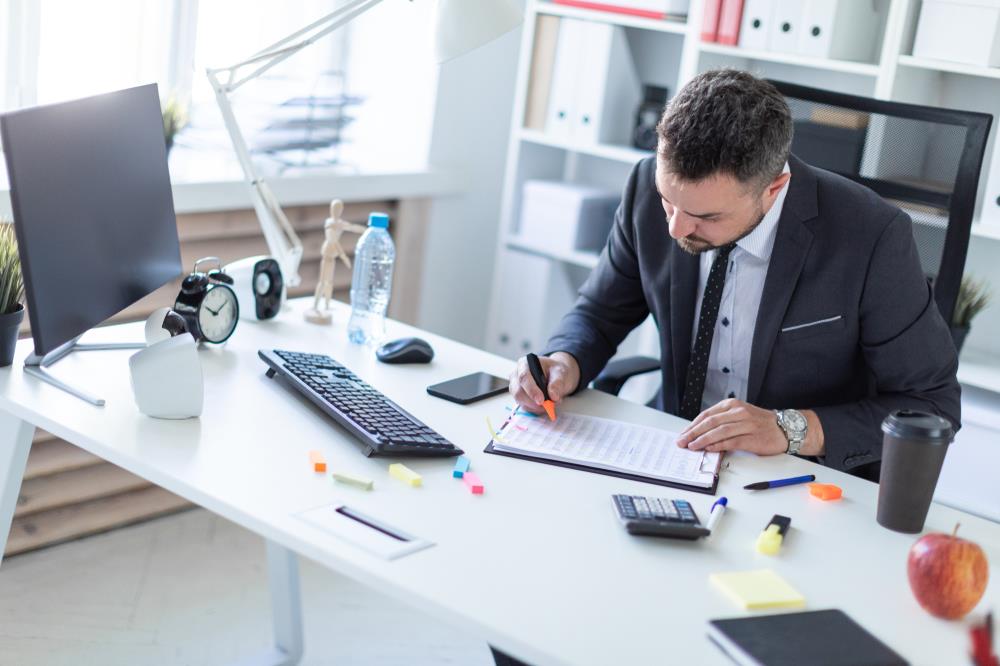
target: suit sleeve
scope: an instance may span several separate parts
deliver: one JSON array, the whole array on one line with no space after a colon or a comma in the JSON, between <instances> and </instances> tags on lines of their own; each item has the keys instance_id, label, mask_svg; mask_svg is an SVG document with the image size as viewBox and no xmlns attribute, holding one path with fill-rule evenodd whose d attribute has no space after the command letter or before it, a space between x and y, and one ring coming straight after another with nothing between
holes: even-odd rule
<instances>
[{"instance_id":1,"label":"suit sleeve","mask_svg":"<svg viewBox=\"0 0 1000 666\"><path fill-rule=\"evenodd\" d=\"M637 189L652 186L640 181L651 177L648 164L641 162L634 167L627 181L608 241L596 266L580 289L578 299L570 312L565 315L547 344L547 355L561 350L575 356L580 368L581 378L577 390L584 388L599 374L629 332L642 323L650 312L643 293L635 244L634 211Z\"/></svg>"},{"instance_id":2,"label":"suit sleeve","mask_svg":"<svg viewBox=\"0 0 1000 666\"><path fill-rule=\"evenodd\" d=\"M886 227L876 245L869 268L860 305L861 345L875 391L874 397L853 403L815 408L824 432L826 465L843 470L881 460L882 446L881 423L891 410L908 409L930 412L948 419L957 430L960 426L960 387L956 377L958 358L948 327L940 313L920 264L909 217L901 210Z\"/></svg>"}]
</instances>

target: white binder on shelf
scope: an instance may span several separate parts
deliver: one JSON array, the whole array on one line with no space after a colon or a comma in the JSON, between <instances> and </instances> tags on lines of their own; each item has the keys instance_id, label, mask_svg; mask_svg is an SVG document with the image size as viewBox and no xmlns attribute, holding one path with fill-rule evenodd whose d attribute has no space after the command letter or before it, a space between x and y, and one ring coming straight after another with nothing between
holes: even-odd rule
<instances>
[{"instance_id":1,"label":"white binder on shelf","mask_svg":"<svg viewBox=\"0 0 1000 666\"><path fill-rule=\"evenodd\" d=\"M751 50L767 50L769 33L773 19L774 7L774 0L745 0L740 30L739 43L740 48Z\"/></svg>"},{"instance_id":2,"label":"white binder on shelf","mask_svg":"<svg viewBox=\"0 0 1000 666\"><path fill-rule=\"evenodd\" d=\"M572 139L573 143L584 145L600 143L628 145L636 110L640 101L640 85L632 59L624 29L607 23L587 22L584 26L584 48L580 59L581 69L578 81Z\"/></svg>"},{"instance_id":3,"label":"white binder on shelf","mask_svg":"<svg viewBox=\"0 0 1000 666\"><path fill-rule=\"evenodd\" d=\"M574 19L561 19L558 31L558 36L552 72L552 81L549 95L545 126L545 134L552 139L568 141L571 137L574 118L574 110L576 103L576 95L581 69L580 59L585 47L585 22Z\"/></svg>"},{"instance_id":4,"label":"white binder on shelf","mask_svg":"<svg viewBox=\"0 0 1000 666\"><path fill-rule=\"evenodd\" d=\"M804 4L802 0L774 0L774 10L768 36L768 50L778 52L794 52L798 51L799 35L802 30L802 22L804 11Z\"/></svg>"},{"instance_id":5,"label":"white binder on shelf","mask_svg":"<svg viewBox=\"0 0 1000 666\"><path fill-rule=\"evenodd\" d=\"M557 45L545 132L550 138L580 145L602 143L628 145L636 110L640 101L641 88L628 45L624 29L607 23L562 18Z\"/></svg>"},{"instance_id":6,"label":"white binder on shelf","mask_svg":"<svg viewBox=\"0 0 1000 666\"><path fill-rule=\"evenodd\" d=\"M878 15L871 0L805 0L798 45L798 53L812 57L869 62L874 61L878 22Z\"/></svg>"}]
</instances>

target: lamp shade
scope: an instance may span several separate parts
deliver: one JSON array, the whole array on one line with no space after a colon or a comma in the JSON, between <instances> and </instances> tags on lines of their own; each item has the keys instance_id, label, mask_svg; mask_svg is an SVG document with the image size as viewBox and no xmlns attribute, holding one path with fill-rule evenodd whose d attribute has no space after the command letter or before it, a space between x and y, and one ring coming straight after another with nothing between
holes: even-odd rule
<instances>
[{"instance_id":1,"label":"lamp shade","mask_svg":"<svg viewBox=\"0 0 1000 666\"><path fill-rule=\"evenodd\" d=\"M523 16L517 0L438 0L435 22L435 45L437 62L442 63L467 53L505 34L521 24Z\"/></svg>"}]
</instances>

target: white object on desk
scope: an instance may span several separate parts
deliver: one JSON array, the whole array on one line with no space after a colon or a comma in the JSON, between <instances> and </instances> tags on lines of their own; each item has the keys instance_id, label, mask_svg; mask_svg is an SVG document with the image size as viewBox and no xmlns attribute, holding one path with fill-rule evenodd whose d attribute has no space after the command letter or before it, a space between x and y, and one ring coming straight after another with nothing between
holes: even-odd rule
<instances>
[{"instance_id":1,"label":"white object on desk","mask_svg":"<svg viewBox=\"0 0 1000 666\"><path fill-rule=\"evenodd\" d=\"M204 382L197 341L189 334L185 333L155 343L129 357L129 372L134 399L139 411L151 417L163 419L186 419L200 416L203 410L204 394Z\"/></svg>"},{"instance_id":2,"label":"white object on desk","mask_svg":"<svg viewBox=\"0 0 1000 666\"><path fill-rule=\"evenodd\" d=\"M432 542L419 538L385 522L346 505L328 504L295 514L298 518L323 531L386 560L393 560L433 546Z\"/></svg>"},{"instance_id":3,"label":"white object on desk","mask_svg":"<svg viewBox=\"0 0 1000 666\"><path fill-rule=\"evenodd\" d=\"M913 48L913 56L921 58L944 60L988 67L1000 67L1000 2L988 0L923 0Z\"/></svg>"}]
</instances>

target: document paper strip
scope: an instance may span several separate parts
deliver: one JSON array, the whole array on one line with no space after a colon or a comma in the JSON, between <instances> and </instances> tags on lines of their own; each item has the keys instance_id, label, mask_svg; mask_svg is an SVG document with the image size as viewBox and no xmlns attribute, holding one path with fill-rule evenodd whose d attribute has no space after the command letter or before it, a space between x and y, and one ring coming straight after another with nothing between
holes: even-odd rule
<instances>
[{"instance_id":1,"label":"document paper strip","mask_svg":"<svg viewBox=\"0 0 1000 666\"><path fill-rule=\"evenodd\" d=\"M677 432L578 414L561 413L556 422L519 413L512 416L502 429L502 439L494 438L493 445L496 450L583 464L595 467L703 487L712 487L722 454L691 451L676 446Z\"/></svg>"}]
</instances>

